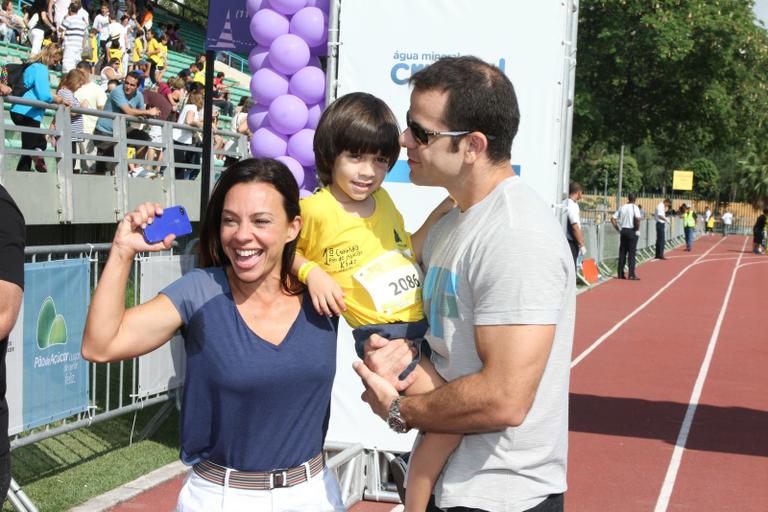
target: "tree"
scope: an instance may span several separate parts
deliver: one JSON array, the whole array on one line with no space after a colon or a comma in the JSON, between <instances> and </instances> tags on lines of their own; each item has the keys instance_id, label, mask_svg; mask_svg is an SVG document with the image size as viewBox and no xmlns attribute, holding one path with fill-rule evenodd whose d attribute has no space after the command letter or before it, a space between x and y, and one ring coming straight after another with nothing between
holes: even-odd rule
<instances>
[{"instance_id":1,"label":"tree","mask_svg":"<svg viewBox=\"0 0 768 512\"><path fill-rule=\"evenodd\" d=\"M694 179L693 192L702 199L716 199L719 192L719 181L720 175L718 169L712 161L706 158L696 158L685 164L684 168L694 172Z\"/></svg>"},{"instance_id":2,"label":"tree","mask_svg":"<svg viewBox=\"0 0 768 512\"><path fill-rule=\"evenodd\" d=\"M618 188L618 179L620 159L620 154L610 154L602 157L591 165L582 165L576 168L572 176L573 180L578 182L587 190L597 190L602 191L604 187L604 180L608 180L608 194L615 194ZM637 162L632 156L625 153L623 170L622 185L624 192L636 192L641 189L642 179Z\"/></svg>"},{"instance_id":3,"label":"tree","mask_svg":"<svg viewBox=\"0 0 768 512\"><path fill-rule=\"evenodd\" d=\"M739 162L741 166L739 185L746 199L754 206L758 208L763 208L768 206L768 165L753 153L744 160Z\"/></svg>"}]
</instances>

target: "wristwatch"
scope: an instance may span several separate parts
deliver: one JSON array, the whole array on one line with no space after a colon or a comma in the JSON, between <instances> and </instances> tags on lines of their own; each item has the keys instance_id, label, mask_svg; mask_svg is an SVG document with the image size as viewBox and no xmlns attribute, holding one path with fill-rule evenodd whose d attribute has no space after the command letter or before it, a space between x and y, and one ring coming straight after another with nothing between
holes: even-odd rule
<instances>
[{"instance_id":1,"label":"wristwatch","mask_svg":"<svg viewBox=\"0 0 768 512\"><path fill-rule=\"evenodd\" d=\"M410 430L400 412L400 404L401 398L397 396L390 405L387 422L388 426L394 431L398 433L406 433Z\"/></svg>"}]
</instances>

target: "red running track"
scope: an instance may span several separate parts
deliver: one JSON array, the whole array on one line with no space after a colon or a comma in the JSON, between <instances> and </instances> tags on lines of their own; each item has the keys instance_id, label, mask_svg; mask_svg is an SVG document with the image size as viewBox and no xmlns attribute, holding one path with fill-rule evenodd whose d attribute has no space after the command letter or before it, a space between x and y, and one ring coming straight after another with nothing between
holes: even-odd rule
<instances>
[{"instance_id":1,"label":"red running track","mask_svg":"<svg viewBox=\"0 0 768 512\"><path fill-rule=\"evenodd\" d=\"M579 296L571 384L569 484L565 508L570 512L617 511L768 511L768 398L765 371L768 361L768 336L764 324L768 278L768 258L749 254L752 243L742 236L707 236L695 242L693 252L672 251L667 261L654 261L638 268L639 282L613 280Z\"/></svg>"},{"instance_id":2,"label":"red running track","mask_svg":"<svg viewBox=\"0 0 768 512\"><path fill-rule=\"evenodd\" d=\"M751 241L742 236L706 236L695 242L693 252L671 251L666 261L652 261L637 268L640 281L612 280L579 295L571 381L569 483L565 506L568 512L713 511L768 512L768 337L765 324L768 288L768 257L750 254ZM115 511L172 510L181 482L179 477L111 510ZM355 506L353 512L389 511L393 505L362 503Z\"/></svg>"}]
</instances>

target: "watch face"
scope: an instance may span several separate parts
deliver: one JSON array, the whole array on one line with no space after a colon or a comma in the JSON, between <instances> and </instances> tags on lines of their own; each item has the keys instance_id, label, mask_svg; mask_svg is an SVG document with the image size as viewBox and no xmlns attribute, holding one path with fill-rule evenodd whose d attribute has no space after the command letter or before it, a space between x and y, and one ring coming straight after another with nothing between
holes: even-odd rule
<instances>
[{"instance_id":1,"label":"watch face","mask_svg":"<svg viewBox=\"0 0 768 512\"><path fill-rule=\"evenodd\" d=\"M404 421L397 417L390 417L387 422L389 427L394 431L398 433L406 433L408 430Z\"/></svg>"}]
</instances>

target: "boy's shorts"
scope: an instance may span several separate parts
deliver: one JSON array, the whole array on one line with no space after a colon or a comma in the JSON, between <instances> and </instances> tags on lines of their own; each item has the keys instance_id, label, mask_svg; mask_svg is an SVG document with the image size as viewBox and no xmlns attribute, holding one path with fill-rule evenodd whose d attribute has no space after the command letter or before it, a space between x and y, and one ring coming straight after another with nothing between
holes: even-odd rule
<instances>
[{"instance_id":1,"label":"boy's shorts","mask_svg":"<svg viewBox=\"0 0 768 512\"><path fill-rule=\"evenodd\" d=\"M431 350L428 344L424 338L429 326L426 319L422 319L414 322L400 322L381 324L364 325L354 329L352 334L355 340L355 349L359 357L363 360L364 356L363 350L365 342L373 333L388 339L393 339L404 338L416 350L416 354L411 362L398 377L402 381L410 374L421 359L422 355L429 358L431 355Z\"/></svg>"}]
</instances>

